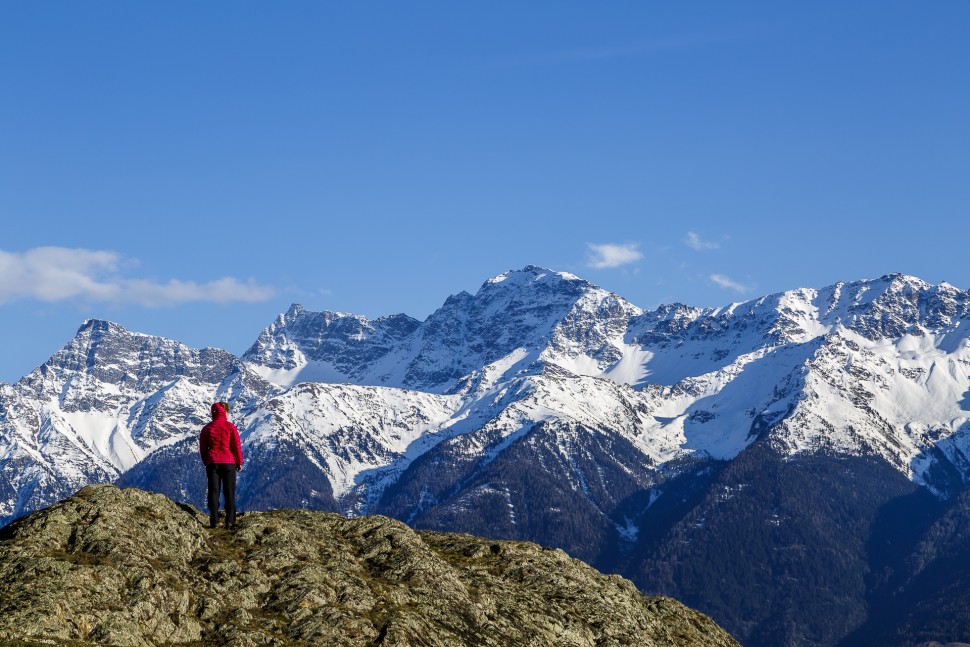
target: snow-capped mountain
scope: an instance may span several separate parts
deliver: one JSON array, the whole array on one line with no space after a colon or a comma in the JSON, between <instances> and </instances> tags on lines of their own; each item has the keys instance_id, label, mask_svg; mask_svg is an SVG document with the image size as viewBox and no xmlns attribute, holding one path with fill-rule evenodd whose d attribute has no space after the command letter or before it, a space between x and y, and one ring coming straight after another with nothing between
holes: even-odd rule
<instances>
[{"instance_id":1,"label":"snow-capped mountain","mask_svg":"<svg viewBox=\"0 0 970 647\"><path fill-rule=\"evenodd\" d=\"M664 546L662 532L695 533L707 523L691 505L710 506L711 516L752 484L723 467L768 454L782 461L834 459L877 461L885 479L902 479L942 500L960 491L970 478L970 293L900 275L785 292L719 308L695 308L675 303L648 312L576 276L531 266L493 277L476 292L454 295L423 322L401 314L376 319L293 306L265 329L241 359L216 349L193 350L173 341L133 333L105 321L87 321L68 345L30 375L0 391L0 522L62 498L86 483L114 482L152 489L201 505L204 496L195 440L213 399L230 400L248 460L238 490L243 508L302 506L350 513L380 512L428 527L539 541L605 565ZM629 567L644 587L678 587L634 564ZM772 504L772 515L783 515L784 505Z\"/></svg>"},{"instance_id":2,"label":"snow-capped mountain","mask_svg":"<svg viewBox=\"0 0 970 647\"><path fill-rule=\"evenodd\" d=\"M630 318L643 312L619 297L573 275L530 266L520 271L507 272L488 280L474 296L465 292L452 296L425 321L420 323L401 314L370 322L364 317L329 312L315 313L296 305L278 318L243 356L265 377L285 387L301 381L351 382L364 385L379 385L438 393L462 392L487 386L524 370L534 369L539 359L572 368L583 365L588 371L613 365L626 346L622 338Z\"/></svg>"},{"instance_id":3,"label":"snow-capped mountain","mask_svg":"<svg viewBox=\"0 0 970 647\"><path fill-rule=\"evenodd\" d=\"M875 452L917 481L932 486L931 471L941 460L953 464L960 474L970 474L962 453L970 413L963 408L968 387L968 294L946 284L935 286L902 275L835 285L820 290L800 289L722 308L704 310L673 304L648 313L576 276L530 267L488 280L477 294L452 297L424 323L395 324L396 341L387 334L389 317L370 324L365 318L293 308L265 331L244 357L261 374L285 388L303 375L461 396L461 416L477 411L479 420L506 425L507 436L520 432L533 422L554 418L614 431L621 429L657 466L684 456L730 459L757 437L771 430L772 441L788 453L826 448L848 453ZM545 390L539 413L512 418L519 402L496 414L488 404L530 375L557 382L569 396L557 400ZM586 393L572 393L584 382L597 385ZM575 412L582 407L596 411L584 418Z\"/></svg>"},{"instance_id":4,"label":"snow-capped mountain","mask_svg":"<svg viewBox=\"0 0 970 647\"><path fill-rule=\"evenodd\" d=\"M875 453L918 482L943 492L947 486L934 480L939 472L970 476L967 457L970 408L968 294L946 284L933 286L903 275L782 293L717 309L698 309L676 304L647 312L579 277L531 266L489 279L476 294L453 295L423 323L401 314L372 321L357 315L308 311L296 304L263 332L241 361L218 349L191 350L176 342L132 333L108 322L87 321L74 340L42 366L0 394L5 494L0 510L6 517L30 510L33 493L56 489L58 496L86 482L114 481L158 450L192 438L205 419L206 403L218 396L232 400L247 444L258 448L294 442L331 485L335 499L348 498L347 511L357 511L418 456L440 442L464 435L482 452L496 452L539 422L557 421L622 434L653 466L683 459L731 459L762 434L785 453L824 449L852 454Z\"/></svg>"},{"instance_id":5,"label":"snow-capped mountain","mask_svg":"<svg viewBox=\"0 0 970 647\"><path fill-rule=\"evenodd\" d=\"M73 340L36 370L12 386L3 386L0 398L0 522L71 494L87 483L113 482L153 453L189 437L194 439L213 398L225 398L250 406L276 390L230 353L217 349L193 350L175 341L134 333L107 321L89 320L83 324Z\"/></svg>"}]
</instances>

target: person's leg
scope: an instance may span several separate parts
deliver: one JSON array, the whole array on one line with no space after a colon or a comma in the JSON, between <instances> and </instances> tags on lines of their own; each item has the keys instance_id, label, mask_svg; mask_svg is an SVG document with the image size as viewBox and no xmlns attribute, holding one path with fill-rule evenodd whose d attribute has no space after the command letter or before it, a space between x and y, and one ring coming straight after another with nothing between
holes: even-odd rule
<instances>
[{"instance_id":1,"label":"person's leg","mask_svg":"<svg viewBox=\"0 0 970 647\"><path fill-rule=\"evenodd\" d=\"M229 528L235 524L236 513L235 500L236 473L234 464L226 466L222 476L223 495L225 500L226 522L226 527Z\"/></svg>"},{"instance_id":2,"label":"person's leg","mask_svg":"<svg viewBox=\"0 0 970 647\"><path fill-rule=\"evenodd\" d=\"M207 503L209 511L210 521L210 527L214 528L218 525L219 513L220 476L216 465L206 465L207 483Z\"/></svg>"}]
</instances>

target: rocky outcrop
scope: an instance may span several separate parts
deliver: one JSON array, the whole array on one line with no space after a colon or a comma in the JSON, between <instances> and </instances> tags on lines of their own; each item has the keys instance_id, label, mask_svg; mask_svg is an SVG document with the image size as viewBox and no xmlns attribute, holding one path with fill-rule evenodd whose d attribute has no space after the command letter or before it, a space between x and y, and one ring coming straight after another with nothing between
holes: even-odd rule
<instances>
[{"instance_id":1,"label":"rocky outcrop","mask_svg":"<svg viewBox=\"0 0 970 647\"><path fill-rule=\"evenodd\" d=\"M669 598L644 598L628 580L602 574L562 552L523 542L491 541L467 535L414 531L402 523L385 517L348 518L329 513L288 510L245 514L234 531L207 529L207 517L191 506L177 504L162 495L104 485L87 487L71 498L0 529L0 641L53 644L144 645L181 644L266 645L633 645L734 646L738 644L709 618Z\"/></svg>"}]
</instances>

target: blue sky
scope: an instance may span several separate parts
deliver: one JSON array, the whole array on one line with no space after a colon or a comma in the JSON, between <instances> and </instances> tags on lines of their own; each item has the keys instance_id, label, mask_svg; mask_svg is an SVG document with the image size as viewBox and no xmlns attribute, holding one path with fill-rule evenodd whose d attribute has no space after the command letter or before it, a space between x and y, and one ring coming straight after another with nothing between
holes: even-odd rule
<instances>
[{"instance_id":1,"label":"blue sky","mask_svg":"<svg viewBox=\"0 0 970 647\"><path fill-rule=\"evenodd\" d=\"M423 319L453 293L475 290L487 277L532 263L573 272L648 308L671 300L710 307L783 290L902 272L970 289L970 4L962 0L927 2L562 2L441 3L427 2L1 3L0 23L0 381L15 381L60 349L86 317L108 318L136 330L241 353L289 303L377 316L401 311Z\"/></svg>"}]
</instances>

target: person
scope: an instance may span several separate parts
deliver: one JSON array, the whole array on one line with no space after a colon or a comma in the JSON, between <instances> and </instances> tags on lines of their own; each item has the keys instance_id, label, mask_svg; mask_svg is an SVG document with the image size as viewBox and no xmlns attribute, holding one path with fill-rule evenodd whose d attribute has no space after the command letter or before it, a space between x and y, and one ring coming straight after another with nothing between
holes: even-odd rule
<instances>
[{"instance_id":1,"label":"person","mask_svg":"<svg viewBox=\"0 0 970 647\"><path fill-rule=\"evenodd\" d=\"M199 436L199 447L202 461L206 468L208 487L208 498L207 502L210 515L210 528L217 528L219 519L220 488L223 496L226 516L225 525L227 529L234 527L236 517L235 500L236 473L242 470L243 458L239 433L235 425L228 420L229 406L227 402L216 402L211 405L211 413L212 421L203 427Z\"/></svg>"}]
</instances>

